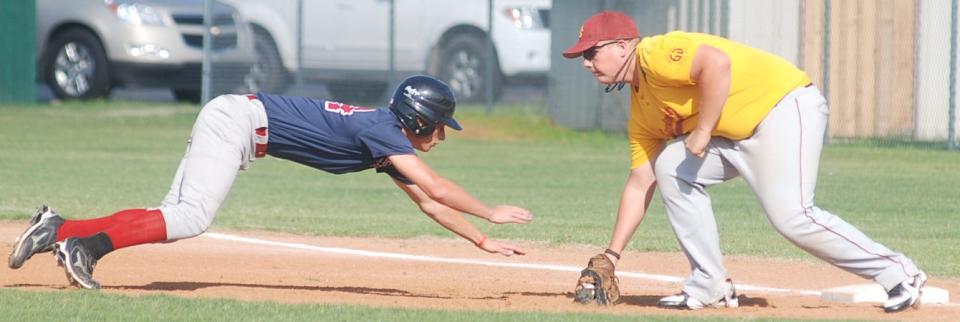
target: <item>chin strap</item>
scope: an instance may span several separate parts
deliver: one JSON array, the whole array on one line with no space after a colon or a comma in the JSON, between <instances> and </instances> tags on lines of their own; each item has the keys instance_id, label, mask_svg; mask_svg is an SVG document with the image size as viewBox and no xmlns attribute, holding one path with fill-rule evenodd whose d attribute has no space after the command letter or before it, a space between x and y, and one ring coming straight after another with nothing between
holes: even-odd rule
<instances>
[{"instance_id":1,"label":"chin strap","mask_svg":"<svg viewBox=\"0 0 960 322\"><path fill-rule=\"evenodd\" d=\"M605 93L609 93L615 90L620 92L625 85L625 82L621 81L609 84L605 87L604 91Z\"/></svg>"},{"instance_id":2,"label":"chin strap","mask_svg":"<svg viewBox=\"0 0 960 322\"><path fill-rule=\"evenodd\" d=\"M620 80L613 83L607 84L604 90L605 93L609 93L615 90L620 92L626 83L627 71L628 66L633 62L637 54L634 51L622 65L615 76L615 78ZM627 43L633 43L631 41Z\"/></svg>"}]
</instances>

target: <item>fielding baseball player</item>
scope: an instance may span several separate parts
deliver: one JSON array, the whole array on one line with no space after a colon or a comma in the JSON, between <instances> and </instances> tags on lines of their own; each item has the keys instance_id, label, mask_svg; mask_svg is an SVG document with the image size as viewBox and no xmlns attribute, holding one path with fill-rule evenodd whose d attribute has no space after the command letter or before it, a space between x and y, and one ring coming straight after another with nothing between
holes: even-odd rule
<instances>
[{"instance_id":1,"label":"fielding baseball player","mask_svg":"<svg viewBox=\"0 0 960 322\"><path fill-rule=\"evenodd\" d=\"M375 109L316 99L265 94L219 96L203 107L194 125L186 152L178 168L170 190L158 208L124 210L105 217L85 220L66 220L46 206L40 207L27 230L16 239L8 264L15 269L36 253L54 250L59 264L64 267L71 283L83 288L96 289L101 285L91 276L97 260L116 249L142 244L177 240L196 236L207 230L225 199L239 170L246 170L255 159L270 155L336 174L360 171L372 168L385 173L430 217L445 228L469 240L485 251L509 256L525 254L519 247L489 239L459 213L468 213L495 223L526 223L534 217L527 209L502 204L491 209L453 182L437 174L416 155L414 149L427 152L445 139L445 127L461 130L461 126L453 117L456 101L448 85L430 76L414 76L404 80L397 88L387 109Z\"/></svg>"},{"instance_id":2,"label":"fielding baseball player","mask_svg":"<svg viewBox=\"0 0 960 322\"><path fill-rule=\"evenodd\" d=\"M634 21L623 13L606 11L592 16L582 25L578 41L562 54L567 58L583 57L582 65L610 90L630 84L631 102L628 132L632 155L632 168L623 192L613 233L606 255L614 264L641 222L654 192L654 184L659 187L672 228L691 265L692 272L680 293L660 299L658 305L665 308L697 309L709 306L737 307L737 295L724 267L716 223L707 188L739 176L743 178L755 194L768 218L778 232L800 248L844 270L875 281L884 287L889 297L884 306L885 312L897 312L918 304L921 289L927 278L910 259L874 241L842 219L814 205L814 195L822 146L829 113L825 99L805 73L782 58L720 37L700 33L676 32L640 38Z\"/></svg>"}]
</instances>

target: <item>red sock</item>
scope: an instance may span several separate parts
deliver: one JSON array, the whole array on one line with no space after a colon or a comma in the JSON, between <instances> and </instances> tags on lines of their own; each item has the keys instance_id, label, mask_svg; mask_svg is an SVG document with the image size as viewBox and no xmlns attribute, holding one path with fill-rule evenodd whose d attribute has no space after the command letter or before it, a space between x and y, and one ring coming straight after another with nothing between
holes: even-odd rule
<instances>
[{"instance_id":1,"label":"red sock","mask_svg":"<svg viewBox=\"0 0 960 322\"><path fill-rule=\"evenodd\" d=\"M87 237L103 231L110 239L115 249L147 243L166 241L166 229L164 219L159 209L127 209L113 214L109 216L85 220L68 220L59 228L57 237L58 241L73 237Z\"/></svg>"}]
</instances>

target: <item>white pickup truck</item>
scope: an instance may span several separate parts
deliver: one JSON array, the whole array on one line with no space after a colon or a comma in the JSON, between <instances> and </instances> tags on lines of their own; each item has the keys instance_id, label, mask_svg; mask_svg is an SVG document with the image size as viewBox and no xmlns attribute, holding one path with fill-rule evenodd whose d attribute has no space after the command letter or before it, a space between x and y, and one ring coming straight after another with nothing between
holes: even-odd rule
<instances>
[{"instance_id":1,"label":"white pickup truck","mask_svg":"<svg viewBox=\"0 0 960 322\"><path fill-rule=\"evenodd\" d=\"M484 46L487 33L488 0L395 0L395 63L397 80L409 74L425 73L437 76L451 85L460 101L478 101L484 98L487 66L492 63L495 76L493 83L494 96L499 96L504 79L544 79L550 67L550 45L549 12L552 0L493 0L493 33L494 55L489 55ZM322 81L338 96L339 89L348 89L363 84L386 84L389 76L389 24L390 0L223 0L234 5L248 21L253 29L258 57L252 76L262 91L281 92L287 87L298 69L298 18L302 17L302 77L307 80Z\"/></svg>"}]
</instances>

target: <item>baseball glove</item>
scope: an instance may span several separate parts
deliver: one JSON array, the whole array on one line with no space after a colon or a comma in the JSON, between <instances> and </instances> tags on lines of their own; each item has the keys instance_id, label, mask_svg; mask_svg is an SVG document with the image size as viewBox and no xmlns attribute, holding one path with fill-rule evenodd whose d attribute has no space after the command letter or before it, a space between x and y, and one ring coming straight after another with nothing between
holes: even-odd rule
<instances>
[{"instance_id":1,"label":"baseball glove","mask_svg":"<svg viewBox=\"0 0 960 322\"><path fill-rule=\"evenodd\" d=\"M612 305L616 304L620 297L619 289L618 285L619 281L614 272L614 265L606 255L601 253L592 257L589 261L587 267L581 271L581 275L578 279L574 294L574 301L584 304L595 303L599 305Z\"/></svg>"}]
</instances>

